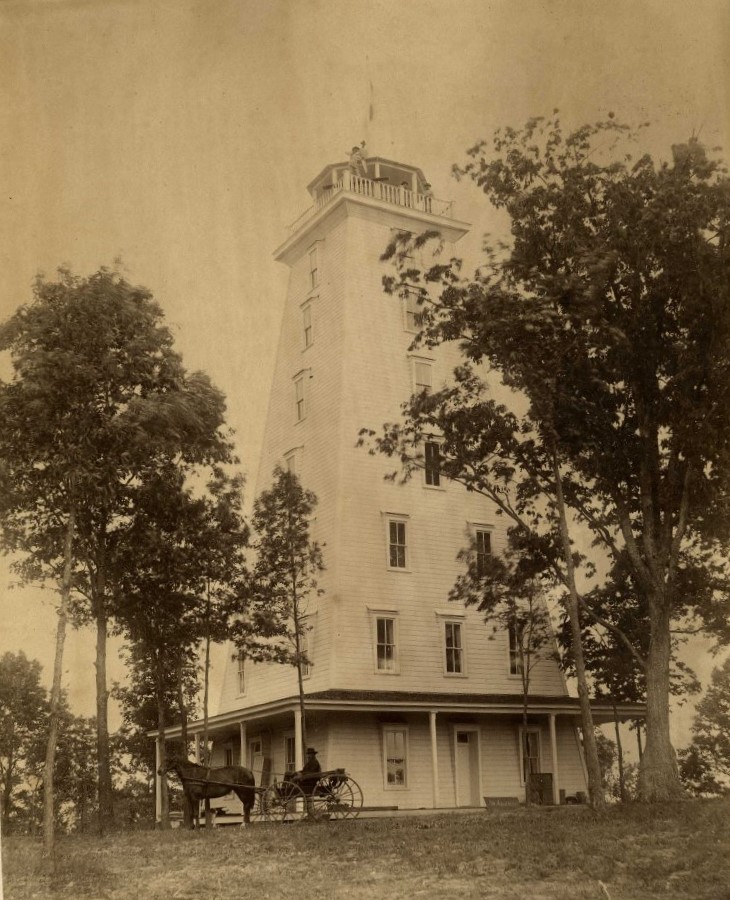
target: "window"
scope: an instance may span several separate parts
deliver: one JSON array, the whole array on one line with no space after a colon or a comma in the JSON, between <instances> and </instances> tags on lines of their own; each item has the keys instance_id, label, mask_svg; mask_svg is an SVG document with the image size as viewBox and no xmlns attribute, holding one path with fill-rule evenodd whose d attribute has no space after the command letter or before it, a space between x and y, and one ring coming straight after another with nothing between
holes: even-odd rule
<instances>
[{"instance_id":1,"label":"window","mask_svg":"<svg viewBox=\"0 0 730 900\"><path fill-rule=\"evenodd\" d=\"M425 484L429 486L440 486L440 451L439 444L434 441L426 441L424 447L424 474Z\"/></svg>"},{"instance_id":2,"label":"window","mask_svg":"<svg viewBox=\"0 0 730 900\"><path fill-rule=\"evenodd\" d=\"M414 393L430 392L432 385L432 363L426 360L414 359Z\"/></svg>"},{"instance_id":3,"label":"window","mask_svg":"<svg viewBox=\"0 0 730 900\"><path fill-rule=\"evenodd\" d=\"M284 748L285 772L292 772L296 770L296 752L295 737L291 735L284 738Z\"/></svg>"},{"instance_id":4,"label":"window","mask_svg":"<svg viewBox=\"0 0 730 900\"><path fill-rule=\"evenodd\" d=\"M307 413L306 402L306 372L302 372L294 378L295 390L295 409L296 421L299 422L305 418Z\"/></svg>"},{"instance_id":5,"label":"window","mask_svg":"<svg viewBox=\"0 0 730 900\"><path fill-rule=\"evenodd\" d=\"M445 670L447 674L465 674L462 622L447 621L444 623L445 633Z\"/></svg>"},{"instance_id":6,"label":"window","mask_svg":"<svg viewBox=\"0 0 730 900\"><path fill-rule=\"evenodd\" d=\"M318 249L315 245L309 252L310 289L316 288L319 284L318 253Z\"/></svg>"},{"instance_id":7,"label":"window","mask_svg":"<svg viewBox=\"0 0 730 900\"><path fill-rule=\"evenodd\" d=\"M385 785L386 788L407 788L407 766L408 734L406 726L395 725L383 727Z\"/></svg>"},{"instance_id":8,"label":"window","mask_svg":"<svg viewBox=\"0 0 730 900\"><path fill-rule=\"evenodd\" d=\"M246 682L245 681L245 665L246 659L243 651L239 650L236 657L237 663L237 677L238 693L242 695L245 691Z\"/></svg>"},{"instance_id":9,"label":"window","mask_svg":"<svg viewBox=\"0 0 730 900\"><path fill-rule=\"evenodd\" d=\"M225 766L233 766L233 749L230 747L225 747Z\"/></svg>"},{"instance_id":10,"label":"window","mask_svg":"<svg viewBox=\"0 0 730 900\"><path fill-rule=\"evenodd\" d=\"M406 521L390 519L388 523L389 563L389 568L401 569L405 569L407 564Z\"/></svg>"},{"instance_id":11,"label":"window","mask_svg":"<svg viewBox=\"0 0 730 900\"><path fill-rule=\"evenodd\" d=\"M540 773L541 769L540 762L540 734L539 729L535 728L527 729L520 728L520 744L521 774L522 784L526 783L528 775Z\"/></svg>"},{"instance_id":12,"label":"window","mask_svg":"<svg viewBox=\"0 0 730 900\"><path fill-rule=\"evenodd\" d=\"M521 632L515 624L510 624L508 627L509 651L509 671L511 675L521 675L523 670L522 656L521 651Z\"/></svg>"},{"instance_id":13,"label":"window","mask_svg":"<svg viewBox=\"0 0 730 900\"><path fill-rule=\"evenodd\" d=\"M488 557L492 554L491 541L491 531L477 528L475 532L476 559L477 567L477 573L482 576L486 571Z\"/></svg>"},{"instance_id":14,"label":"window","mask_svg":"<svg viewBox=\"0 0 730 900\"><path fill-rule=\"evenodd\" d=\"M417 332L421 325L421 307L418 302L418 295L413 291L408 291L404 301L405 329L410 332Z\"/></svg>"},{"instance_id":15,"label":"window","mask_svg":"<svg viewBox=\"0 0 730 900\"><path fill-rule=\"evenodd\" d=\"M308 348L313 345L314 338L312 312L312 306L308 303L302 307L302 327L303 345L304 349Z\"/></svg>"},{"instance_id":16,"label":"window","mask_svg":"<svg viewBox=\"0 0 730 900\"><path fill-rule=\"evenodd\" d=\"M312 626L309 624L308 617L302 617L301 622L300 645L300 650L304 659L302 666L302 677L306 678L311 675L310 636Z\"/></svg>"},{"instance_id":17,"label":"window","mask_svg":"<svg viewBox=\"0 0 730 900\"><path fill-rule=\"evenodd\" d=\"M377 671L396 672L396 619L391 617L377 617L375 621L376 667Z\"/></svg>"},{"instance_id":18,"label":"window","mask_svg":"<svg viewBox=\"0 0 730 900\"><path fill-rule=\"evenodd\" d=\"M300 456L301 447L290 450L284 456L285 466L287 472L298 477L300 476L300 469L301 465Z\"/></svg>"}]
</instances>

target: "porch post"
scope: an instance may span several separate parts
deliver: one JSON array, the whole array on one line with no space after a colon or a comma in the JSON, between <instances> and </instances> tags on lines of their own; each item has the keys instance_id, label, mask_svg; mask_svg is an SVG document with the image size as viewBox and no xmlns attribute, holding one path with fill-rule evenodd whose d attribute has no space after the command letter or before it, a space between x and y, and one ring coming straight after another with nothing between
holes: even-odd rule
<instances>
[{"instance_id":1,"label":"porch post","mask_svg":"<svg viewBox=\"0 0 730 900\"><path fill-rule=\"evenodd\" d=\"M157 824L161 823L162 791L162 775L158 774L161 764L160 743L158 739L155 739L155 819Z\"/></svg>"},{"instance_id":2,"label":"porch post","mask_svg":"<svg viewBox=\"0 0 730 900\"><path fill-rule=\"evenodd\" d=\"M556 806L560 803L559 782L558 755L557 747L556 726L556 714L552 713L549 716L549 723L552 763L552 770L553 776L552 780L553 790L553 801Z\"/></svg>"},{"instance_id":3,"label":"porch post","mask_svg":"<svg viewBox=\"0 0 730 900\"><path fill-rule=\"evenodd\" d=\"M432 805L434 809L438 807L438 765L437 746L436 711L431 710L429 713L429 724L431 744L432 778L432 790L433 796Z\"/></svg>"},{"instance_id":4,"label":"porch post","mask_svg":"<svg viewBox=\"0 0 730 900\"><path fill-rule=\"evenodd\" d=\"M194 746L195 750L194 755L194 760L196 764L200 764L200 735L197 731L194 735Z\"/></svg>"},{"instance_id":5,"label":"porch post","mask_svg":"<svg viewBox=\"0 0 730 900\"><path fill-rule=\"evenodd\" d=\"M304 749L302 745L302 727L301 710L297 707L294 711L294 725L295 747L295 764L297 771L302 769L304 757Z\"/></svg>"},{"instance_id":6,"label":"porch post","mask_svg":"<svg viewBox=\"0 0 730 900\"><path fill-rule=\"evenodd\" d=\"M240 766L247 767L246 757L247 727L246 722L243 721L239 723L240 748L239 761Z\"/></svg>"}]
</instances>

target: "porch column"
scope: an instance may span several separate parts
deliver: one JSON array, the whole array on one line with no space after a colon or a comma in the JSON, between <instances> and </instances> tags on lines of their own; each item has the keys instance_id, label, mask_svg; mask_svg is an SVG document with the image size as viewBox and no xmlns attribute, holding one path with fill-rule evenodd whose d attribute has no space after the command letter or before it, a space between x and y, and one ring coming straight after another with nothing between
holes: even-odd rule
<instances>
[{"instance_id":1,"label":"porch column","mask_svg":"<svg viewBox=\"0 0 730 900\"><path fill-rule=\"evenodd\" d=\"M438 786L439 782L438 777L437 735L436 722L437 713L433 710L429 712L429 724L431 744L432 778L432 792L433 796L432 805L434 809L438 807Z\"/></svg>"},{"instance_id":2,"label":"porch column","mask_svg":"<svg viewBox=\"0 0 730 900\"><path fill-rule=\"evenodd\" d=\"M301 710L298 708L294 710L294 725L295 747L295 764L297 771L302 769L304 758L304 749L302 745L302 723Z\"/></svg>"},{"instance_id":3,"label":"porch column","mask_svg":"<svg viewBox=\"0 0 730 900\"><path fill-rule=\"evenodd\" d=\"M162 791L162 776L158 773L161 765L160 743L157 738L155 741L155 819L157 824L161 823Z\"/></svg>"},{"instance_id":4,"label":"porch column","mask_svg":"<svg viewBox=\"0 0 730 900\"><path fill-rule=\"evenodd\" d=\"M194 736L194 760L196 764L200 764L200 735L197 731Z\"/></svg>"},{"instance_id":5,"label":"porch column","mask_svg":"<svg viewBox=\"0 0 730 900\"><path fill-rule=\"evenodd\" d=\"M556 714L552 713L549 716L549 724L552 764L552 770L553 776L552 780L553 790L553 800L554 804L558 805L560 801L560 790L559 779L558 758L556 728Z\"/></svg>"},{"instance_id":6,"label":"porch column","mask_svg":"<svg viewBox=\"0 0 730 900\"><path fill-rule=\"evenodd\" d=\"M239 724L240 748L239 761L240 766L247 767L246 754L247 746L246 748L247 738L247 727L246 722L241 721Z\"/></svg>"}]
</instances>

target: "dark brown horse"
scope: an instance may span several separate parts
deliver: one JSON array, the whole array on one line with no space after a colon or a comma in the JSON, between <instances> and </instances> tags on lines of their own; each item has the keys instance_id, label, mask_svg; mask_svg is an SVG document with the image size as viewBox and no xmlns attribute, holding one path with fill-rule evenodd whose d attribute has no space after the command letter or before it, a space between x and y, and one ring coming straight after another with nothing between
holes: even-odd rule
<instances>
[{"instance_id":1,"label":"dark brown horse","mask_svg":"<svg viewBox=\"0 0 730 900\"><path fill-rule=\"evenodd\" d=\"M199 826L199 801L203 799L222 797L232 791L236 794L243 804L244 826L250 823L250 814L255 798L255 780L253 774L249 769L239 766L209 767L178 758L171 758L157 773L162 776L168 772L174 772L181 781L186 802L189 806L193 817L193 827Z\"/></svg>"}]
</instances>

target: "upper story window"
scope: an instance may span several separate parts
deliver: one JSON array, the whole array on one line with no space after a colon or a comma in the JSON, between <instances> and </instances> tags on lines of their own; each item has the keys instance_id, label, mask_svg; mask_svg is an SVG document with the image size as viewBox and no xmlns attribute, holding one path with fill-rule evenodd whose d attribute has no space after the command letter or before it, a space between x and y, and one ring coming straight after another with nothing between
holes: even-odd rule
<instances>
[{"instance_id":1,"label":"upper story window","mask_svg":"<svg viewBox=\"0 0 730 900\"><path fill-rule=\"evenodd\" d=\"M486 529L477 527L475 530L475 542L477 571L479 575L483 575L486 571L488 560L492 553L491 531Z\"/></svg>"},{"instance_id":2,"label":"upper story window","mask_svg":"<svg viewBox=\"0 0 730 900\"><path fill-rule=\"evenodd\" d=\"M440 451L439 444L435 441L426 441L424 445L424 476L425 484L429 486L440 486Z\"/></svg>"},{"instance_id":3,"label":"upper story window","mask_svg":"<svg viewBox=\"0 0 730 900\"><path fill-rule=\"evenodd\" d=\"M303 348L306 349L313 345L314 340L313 317L312 303L307 303L302 308L302 336Z\"/></svg>"},{"instance_id":4,"label":"upper story window","mask_svg":"<svg viewBox=\"0 0 730 900\"><path fill-rule=\"evenodd\" d=\"M300 478L301 476L301 455L302 447L296 447L284 454L284 459L286 471Z\"/></svg>"},{"instance_id":5,"label":"upper story window","mask_svg":"<svg viewBox=\"0 0 730 900\"><path fill-rule=\"evenodd\" d=\"M301 670L303 678L308 678L311 674L312 663L311 662L311 649L312 645L311 636L312 626L308 617L302 617L300 625L301 627L299 645L301 654L303 658Z\"/></svg>"},{"instance_id":6,"label":"upper story window","mask_svg":"<svg viewBox=\"0 0 730 900\"><path fill-rule=\"evenodd\" d=\"M243 651L239 650L236 657L237 663L237 678L238 694L244 694L246 686L246 659Z\"/></svg>"},{"instance_id":7,"label":"upper story window","mask_svg":"<svg viewBox=\"0 0 730 900\"><path fill-rule=\"evenodd\" d=\"M452 621L448 620L444 622L444 632L445 670L446 674L465 674L465 665L463 639L463 626L461 621Z\"/></svg>"},{"instance_id":8,"label":"upper story window","mask_svg":"<svg viewBox=\"0 0 730 900\"><path fill-rule=\"evenodd\" d=\"M523 671L523 667L521 633L516 625L513 623L508 626L509 656L509 671L510 675L521 675Z\"/></svg>"},{"instance_id":9,"label":"upper story window","mask_svg":"<svg viewBox=\"0 0 730 900\"><path fill-rule=\"evenodd\" d=\"M375 622L376 670L383 672L397 672L396 617L386 616L377 616Z\"/></svg>"},{"instance_id":10,"label":"upper story window","mask_svg":"<svg viewBox=\"0 0 730 900\"><path fill-rule=\"evenodd\" d=\"M409 290L404 301L404 326L406 331L413 332L417 332L421 326L421 308L418 302L418 296L415 291Z\"/></svg>"},{"instance_id":11,"label":"upper story window","mask_svg":"<svg viewBox=\"0 0 730 900\"><path fill-rule=\"evenodd\" d=\"M295 419L297 423L301 421L307 416L307 399L307 382L309 374L308 369L294 376L295 398Z\"/></svg>"},{"instance_id":12,"label":"upper story window","mask_svg":"<svg viewBox=\"0 0 730 900\"><path fill-rule=\"evenodd\" d=\"M313 289L319 286L320 280L319 269L318 248L315 244L309 251L309 265L310 289Z\"/></svg>"},{"instance_id":13,"label":"upper story window","mask_svg":"<svg viewBox=\"0 0 730 900\"><path fill-rule=\"evenodd\" d=\"M389 518L387 523L388 531L388 564L390 569L406 569L408 562L407 529L407 524L406 520L398 518Z\"/></svg>"},{"instance_id":14,"label":"upper story window","mask_svg":"<svg viewBox=\"0 0 730 900\"><path fill-rule=\"evenodd\" d=\"M413 375L414 393L430 392L432 388L432 361L419 358L413 358Z\"/></svg>"}]
</instances>

